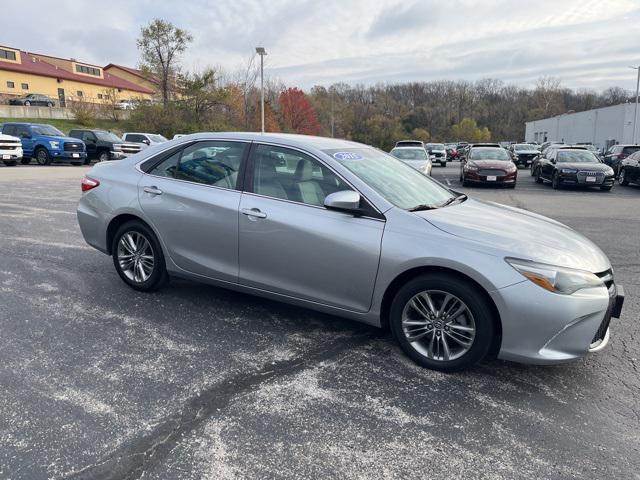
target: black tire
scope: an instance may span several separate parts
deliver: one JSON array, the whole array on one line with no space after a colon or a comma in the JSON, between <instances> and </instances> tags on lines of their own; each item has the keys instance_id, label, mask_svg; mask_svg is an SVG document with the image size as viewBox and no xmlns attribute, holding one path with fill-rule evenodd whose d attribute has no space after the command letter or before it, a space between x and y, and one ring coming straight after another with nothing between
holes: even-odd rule
<instances>
[{"instance_id":1,"label":"black tire","mask_svg":"<svg viewBox=\"0 0 640 480\"><path fill-rule=\"evenodd\" d=\"M107 150L103 150L99 152L98 153L97 161L100 162L104 162L109 161L110 157L109 153Z\"/></svg>"},{"instance_id":2,"label":"black tire","mask_svg":"<svg viewBox=\"0 0 640 480\"><path fill-rule=\"evenodd\" d=\"M495 327L492 310L484 296L479 292L477 287L469 282L452 274L444 273L429 273L415 278L406 283L397 293L392 303L390 313L390 326L393 334L405 354L418 364L424 367L445 372L454 372L469 368L485 358L493 343L495 334ZM407 338L402 325L402 315L407 304L416 294L429 290L452 294L465 304L471 313L475 326L475 336L468 351L458 358L451 360L439 360L430 358L417 350Z\"/></svg>"},{"instance_id":3,"label":"black tire","mask_svg":"<svg viewBox=\"0 0 640 480\"><path fill-rule=\"evenodd\" d=\"M74 166L84 166L84 161L80 161L82 162L72 162L70 163Z\"/></svg>"},{"instance_id":4,"label":"black tire","mask_svg":"<svg viewBox=\"0 0 640 480\"><path fill-rule=\"evenodd\" d=\"M622 168L619 173L618 176L618 181L621 186L628 186L629 184L629 182L626 177L626 173L624 168Z\"/></svg>"},{"instance_id":5,"label":"black tire","mask_svg":"<svg viewBox=\"0 0 640 480\"><path fill-rule=\"evenodd\" d=\"M462 182L462 186L467 187L470 185L470 184L463 175Z\"/></svg>"},{"instance_id":6,"label":"black tire","mask_svg":"<svg viewBox=\"0 0 640 480\"><path fill-rule=\"evenodd\" d=\"M87 154L87 156L83 162L84 165L90 165L91 161L91 159Z\"/></svg>"},{"instance_id":7,"label":"black tire","mask_svg":"<svg viewBox=\"0 0 640 480\"><path fill-rule=\"evenodd\" d=\"M442 167L446 167L447 162L446 161L444 162L440 162L440 166Z\"/></svg>"},{"instance_id":8,"label":"black tire","mask_svg":"<svg viewBox=\"0 0 640 480\"><path fill-rule=\"evenodd\" d=\"M535 171L535 179L536 183L540 184L544 183L544 181L541 176L541 172L539 166Z\"/></svg>"},{"instance_id":9,"label":"black tire","mask_svg":"<svg viewBox=\"0 0 640 480\"><path fill-rule=\"evenodd\" d=\"M610 186L601 186L600 189L601 191L605 191L607 192L612 190L613 186L612 185Z\"/></svg>"},{"instance_id":10,"label":"black tire","mask_svg":"<svg viewBox=\"0 0 640 480\"><path fill-rule=\"evenodd\" d=\"M514 182L513 184L508 185L508 188L513 189L517 188L516 187L516 183L518 182Z\"/></svg>"},{"instance_id":11,"label":"black tire","mask_svg":"<svg viewBox=\"0 0 640 480\"><path fill-rule=\"evenodd\" d=\"M530 170L530 176L534 176L535 175L535 171L533 163L532 163L529 168Z\"/></svg>"},{"instance_id":12,"label":"black tire","mask_svg":"<svg viewBox=\"0 0 640 480\"><path fill-rule=\"evenodd\" d=\"M21 160L21 164L23 165L27 165L31 163L31 158L29 157L23 157Z\"/></svg>"},{"instance_id":13,"label":"black tire","mask_svg":"<svg viewBox=\"0 0 640 480\"><path fill-rule=\"evenodd\" d=\"M6 160L2 162L7 166L15 166L17 165L17 161L15 160Z\"/></svg>"},{"instance_id":14,"label":"black tire","mask_svg":"<svg viewBox=\"0 0 640 480\"><path fill-rule=\"evenodd\" d=\"M43 166L46 165L50 165L51 161L51 158L48 152L45 148L41 147L40 147L36 149L35 153L35 157L38 164Z\"/></svg>"},{"instance_id":15,"label":"black tire","mask_svg":"<svg viewBox=\"0 0 640 480\"><path fill-rule=\"evenodd\" d=\"M113 263L116 270L122 280L133 289L147 292L154 291L162 287L168 280L165 261L161 246L154 232L146 225L139 221L130 221L119 227L114 236L111 247ZM120 239L128 233L135 233L140 234L149 242L153 256L153 266L150 276L144 281L138 281L130 278L120 264L118 257Z\"/></svg>"},{"instance_id":16,"label":"black tire","mask_svg":"<svg viewBox=\"0 0 640 480\"><path fill-rule=\"evenodd\" d=\"M24 104L24 106L31 106L31 105L30 101L25 101Z\"/></svg>"},{"instance_id":17,"label":"black tire","mask_svg":"<svg viewBox=\"0 0 640 480\"><path fill-rule=\"evenodd\" d=\"M561 186L561 184L558 173L556 172L555 171L552 177L552 188L556 190L558 190Z\"/></svg>"},{"instance_id":18,"label":"black tire","mask_svg":"<svg viewBox=\"0 0 640 480\"><path fill-rule=\"evenodd\" d=\"M47 105L47 107L51 107L49 108L53 107L53 104L50 102L48 102Z\"/></svg>"}]
</instances>

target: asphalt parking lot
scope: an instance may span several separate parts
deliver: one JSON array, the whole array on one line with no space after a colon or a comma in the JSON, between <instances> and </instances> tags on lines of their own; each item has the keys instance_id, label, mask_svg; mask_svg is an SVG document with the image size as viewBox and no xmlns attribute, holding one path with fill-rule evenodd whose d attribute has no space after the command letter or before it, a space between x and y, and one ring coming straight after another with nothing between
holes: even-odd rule
<instances>
[{"instance_id":1,"label":"asphalt parking lot","mask_svg":"<svg viewBox=\"0 0 640 480\"><path fill-rule=\"evenodd\" d=\"M553 191L549 185L537 185L523 169L516 190L459 187L457 162L446 168L434 167L433 176L470 195L520 207L555 218L588 236L607 253L627 296L622 318L612 322L612 342L604 351L574 363L551 367L527 366L492 360L467 373L448 375L419 368L406 359L386 333L345 320L204 285L179 280L153 295L134 292L119 279L109 258L85 245L74 215L85 167L0 167L0 386L0 479L77 478L96 479L291 478L640 478L640 188L616 186L612 192L571 190Z\"/></svg>"}]
</instances>

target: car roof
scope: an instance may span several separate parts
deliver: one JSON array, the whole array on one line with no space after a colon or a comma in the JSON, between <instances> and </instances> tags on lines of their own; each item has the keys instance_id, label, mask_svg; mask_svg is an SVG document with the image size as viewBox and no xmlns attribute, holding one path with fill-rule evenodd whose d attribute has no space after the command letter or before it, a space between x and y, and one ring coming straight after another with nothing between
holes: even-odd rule
<instances>
[{"instance_id":1,"label":"car roof","mask_svg":"<svg viewBox=\"0 0 640 480\"><path fill-rule=\"evenodd\" d=\"M187 135L179 140L190 139L198 140L205 139L214 139L241 140L268 143L285 143L289 145L301 147L310 146L320 150L346 148L373 148L368 145L348 140L324 137L283 133L238 132L204 132Z\"/></svg>"}]
</instances>

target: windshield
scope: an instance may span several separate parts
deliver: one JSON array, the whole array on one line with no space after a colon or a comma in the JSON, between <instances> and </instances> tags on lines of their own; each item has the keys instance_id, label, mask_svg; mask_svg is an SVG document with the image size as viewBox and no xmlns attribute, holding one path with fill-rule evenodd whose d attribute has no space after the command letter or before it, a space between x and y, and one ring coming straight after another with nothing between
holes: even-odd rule
<instances>
[{"instance_id":1,"label":"windshield","mask_svg":"<svg viewBox=\"0 0 640 480\"><path fill-rule=\"evenodd\" d=\"M427 160L427 155L425 150L421 148L403 148L401 149L393 149L391 152L392 155L397 158L403 160Z\"/></svg>"},{"instance_id":2,"label":"windshield","mask_svg":"<svg viewBox=\"0 0 640 480\"><path fill-rule=\"evenodd\" d=\"M445 149L444 144L434 143L430 143L425 146L429 149L436 150L443 150Z\"/></svg>"},{"instance_id":3,"label":"windshield","mask_svg":"<svg viewBox=\"0 0 640 480\"><path fill-rule=\"evenodd\" d=\"M600 163L597 157L591 152L587 150L575 150L573 151L558 151L557 156L557 162L562 163Z\"/></svg>"},{"instance_id":4,"label":"windshield","mask_svg":"<svg viewBox=\"0 0 640 480\"><path fill-rule=\"evenodd\" d=\"M114 134L110 132L102 131L96 131L95 133L98 139L105 141L117 143L122 143L122 140Z\"/></svg>"},{"instance_id":5,"label":"windshield","mask_svg":"<svg viewBox=\"0 0 640 480\"><path fill-rule=\"evenodd\" d=\"M152 142L156 143L160 143L168 141L164 136L155 134L151 134L147 136Z\"/></svg>"},{"instance_id":6,"label":"windshield","mask_svg":"<svg viewBox=\"0 0 640 480\"><path fill-rule=\"evenodd\" d=\"M473 149L470 154L469 159L472 160L494 160L507 161L512 160L504 148L483 148L481 149Z\"/></svg>"},{"instance_id":7,"label":"windshield","mask_svg":"<svg viewBox=\"0 0 640 480\"><path fill-rule=\"evenodd\" d=\"M440 205L455 198L453 193L438 183L390 155L376 149L365 147L361 148L351 148L336 150L324 150L324 152L333 158L391 203L400 208L408 210L420 205Z\"/></svg>"},{"instance_id":8,"label":"windshield","mask_svg":"<svg viewBox=\"0 0 640 480\"><path fill-rule=\"evenodd\" d=\"M63 133L54 127L49 125L33 125L32 128L32 132L38 135L61 136L65 136Z\"/></svg>"},{"instance_id":9,"label":"windshield","mask_svg":"<svg viewBox=\"0 0 640 480\"><path fill-rule=\"evenodd\" d=\"M535 148L533 145L527 144L518 144L514 146L514 150L518 151L519 150L535 150Z\"/></svg>"},{"instance_id":10,"label":"windshield","mask_svg":"<svg viewBox=\"0 0 640 480\"><path fill-rule=\"evenodd\" d=\"M624 147L623 150L623 154L630 155L635 152L640 150L640 146L633 146L629 147Z\"/></svg>"}]
</instances>

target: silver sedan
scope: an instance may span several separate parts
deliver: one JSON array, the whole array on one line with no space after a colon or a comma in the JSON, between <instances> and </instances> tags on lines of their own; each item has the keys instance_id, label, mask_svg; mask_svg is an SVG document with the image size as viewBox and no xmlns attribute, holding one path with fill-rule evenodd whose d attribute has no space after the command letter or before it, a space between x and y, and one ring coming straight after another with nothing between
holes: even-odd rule
<instances>
[{"instance_id":1,"label":"silver sedan","mask_svg":"<svg viewBox=\"0 0 640 480\"><path fill-rule=\"evenodd\" d=\"M190 135L150 148L127 159L96 165L83 180L77 218L86 242L112 257L117 274L132 288L144 291L159 289L171 277L183 277L291 303L390 329L405 353L422 366L451 372L469 367L488 355L526 363L549 364L572 360L603 348L610 339L609 319L620 316L623 299L622 288L614 283L610 262L598 247L563 224L526 211L471 199L444 186L378 149L349 141L282 134L214 133Z\"/></svg>"}]
</instances>

